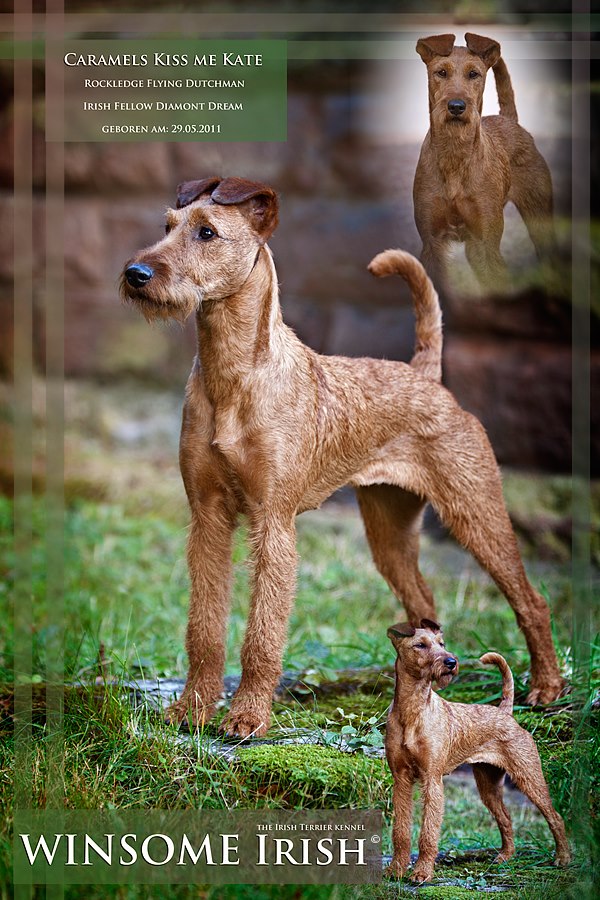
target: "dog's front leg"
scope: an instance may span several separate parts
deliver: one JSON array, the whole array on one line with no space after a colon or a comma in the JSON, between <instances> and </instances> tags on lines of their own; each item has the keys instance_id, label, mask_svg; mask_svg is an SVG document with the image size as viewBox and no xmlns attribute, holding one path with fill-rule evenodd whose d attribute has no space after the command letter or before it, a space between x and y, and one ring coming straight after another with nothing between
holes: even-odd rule
<instances>
[{"instance_id":1,"label":"dog's front leg","mask_svg":"<svg viewBox=\"0 0 600 900\"><path fill-rule=\"evenodd\" d=\"M251 523L250 540L252 544L254 566L253 589L247 628L241 655L242 676L240 685L232 701L231 709L221 729L229 735L243 737L263 735L269 727L273 693L281 675L283 650L287 632L287 625L295 593L297 559L294 515L267 514L259 514Z\"/></svg>"},{"instance_id":2,"label":"dog's front leg","mask_svg":"<svg viewBox=\"0 0 600 900\"><path fill-rule=\"evenodd\" d=\"M214 715L216 702L222 696L226 630L230 602L232 538L235 522L235 511L224 494L216 492L212 495L191 503L192 519L187 551L191 590L186 642L189 664L188 678L182 697L167 709L167 720L177 722L187 719L191 726L202 725Z\"/></svg>"},{"instance_id":3,"label":"dog's front leg","mask_svg":"<svg viewBox=\"0 0 600 900\"><path fill-rule=\"evenodd\" d=\"M394 821L392 834L393 848L393 859L387 871L389 875L400 878L404 875L410 863L411 828L412 822L413 801L412 797L413 789L413 780L408 769L401 769L394 773L393 804Z\"/></svg>"},{"instance_id":4,"label":"dog's front leg","mask_svg":"<svg viewBox=\"0 0 600 900\"><path fill-rule=\"evenodd\" d=\"M423 243L420 259L430 278L439 291L443 291L447 283L448 245L444 237L431 235L426 229L421 234Z\"/></svg>"},{"instance_id":5,"label":"dog's front leg","mask_svg":"<svg viewBox=\"0 0 600 900\"><path fill-rule=\"evenodd\" d=\"M443 815L444 803L443 781L441 776L428 775L423 780L423 818L419 840L419 855L413 871L410 877L413 882L422 882L430 880L433 875L435 859L436 859Z\"/></svg>"}]
</instances>

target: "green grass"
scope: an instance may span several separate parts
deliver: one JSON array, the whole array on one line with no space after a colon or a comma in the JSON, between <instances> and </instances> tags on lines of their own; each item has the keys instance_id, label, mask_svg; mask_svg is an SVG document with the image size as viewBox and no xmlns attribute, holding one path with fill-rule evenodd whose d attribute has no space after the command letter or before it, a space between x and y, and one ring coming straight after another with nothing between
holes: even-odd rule
<instances>
[{"instance_id":1,"label":"green grass","mask_svg":"<svg viewBox=\"0 0 600 900\"><path fill-rule=\"evenodd\" d=\"M186 676L183 643L188 597L184 530L179 520L151 512L133 515L118 505L78 500L67 507L65 524L64 655L65 681L93 680L98 671L98 652L102 643L115 689L70 687L65 691L63 781L65 805L73 809L121 808L379 808L385 816L384 853L390 849L391 779L384 760L338 751L342 736L357 746L377 746L393 686L389 670L360 672L348 695L327 694L323 686L341 667L390 666L394 654L384 632L404 614L371 563L358 517L353 510L307 514L298 520L300 562L298 592L284 668L304 672L305 690L300 700L289 698L275 705L274 728L307 728L316 733L321 746L253 746L241 748L234 763L210 753L205 739L216 736L212 725L199 740L176 742L176 732L149 710L133 710L118 689L118 680L135 676ZM546 825L529 806L513 806L518 852L515 860L498 868L488 858L474 860L461 856L467 850L497 847L498 832L467 781L449 780L440 848L454 860L435 874L454 883L418 891L424 897L477 896L478 886L505 886L507 898L569 896L573 885L585 878L583 848L574 868L563 874L548 866L552 842ZM422 568L435 593L448 644L464 663L461 678L446 691L447 698L469 702L490 701L498 692L498 673L479 671L467 662L493 647L508 657L520 687L526 687L528 660L525 645L508 604L471 559L448 543L424 540ZM51 733L45 721L44 700L47 638L55 617L45 600L46 526L43 501L34 501L32 543L34 719L32 785L34 806L46 804ZM585 750L587 771L598 779L600 745L574 719L571 708L558 706L549 714L518 708L516 717L536 738L554 802L568 821L572 815L575 736ZM188 886L162 888L68 888L65 897L160 897L329 898L341 900L408 896L411 889L404 884L362 888L281 888L245 887L210 889ZM12 507L0 498L0 676L5 685L0 696L0 712L9 710L14 646L8 603L15 567L11 539ZM552 609L557 646L567 671L570 663L570 571L558 564L530 568L530 578L546 592ZM0 807L5 811L0 838L0 879L9 877L14 761L10 719L3 717L0 745ZM246 550L240 534L234 549L234 591L227 659L228 672L237 671L248 602ZM597 782L584 797L591 823L598 821Z\"/></svg>"},{"instance_id":2,"label":"green grass","mask_svg":"<svg viewBox=\"0 0 600 900\"><path fill-rule=\"evenodd\" d=\"M114 674L134 672L148 676L185 676L186 665L183 648L188 599L188 579L185 561L186 529L158 515L131 516L120 506L78 501L67 509L65 527L63 618L77 623L77 628L64 631L65 679L94 671L102 643ZM300 672L313 667L325 677L333 670L347 666L381 665L392 661L386 626L403 617L403 612L372 564L359 519L351 509L344 515L306 514L298 519L299 570L297 600L291 619L284 666ZM476 656L493 647L508 656L517 673L527 668L526 646L507 602L472 559L447 542L424 541L422 569L438 600L438 611L450 645L462 657ZM45 608L45 521L43 501L36 501L33 508L32 583L35 614L33 672L42 679L45 675L45 641L54 616ZM234 589L228 641L227 671L237 671L248 606L248 574L243 534L239 532L234 549ZM567 647L570 637L570 570L564 566L543 567L531 577L550 596L559 647ZM14 568L11 503L0 497L0 608L7 608ZM4 649L0 661L0 679L11 679L13 638L9 615L0 617L0 638Z\"/></svg>"}]
</instances>

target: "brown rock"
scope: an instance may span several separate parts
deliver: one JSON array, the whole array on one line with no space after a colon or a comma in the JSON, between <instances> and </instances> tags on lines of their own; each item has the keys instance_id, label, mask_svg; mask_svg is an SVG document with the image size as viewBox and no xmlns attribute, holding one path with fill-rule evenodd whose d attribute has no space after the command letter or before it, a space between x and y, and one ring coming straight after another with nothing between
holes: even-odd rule
<instances>
[{"instance_id":1,"label":"brown rock","mask_svg":"<svg viewBox=\"0 0 600 900\"><path fill-rule=\"evenodd\" d=\"M84 291L90 286L105 284L108 267L107 248L99 204L72 198L65 205L64 228L64 246L65 278L67 282L77 286L77 290Z\"/></svg>"},{"instance_id":2,"label":"brown rock","mask_svg":"<svg viewBox=\"0 0 600 900\"><path fill-rule=\"evenodd\" d=\"M65 144L65 185L67 189L85 190L87 192L115 193L125 191L137 193L146 191L150 196L157 188L168 189L173 181L171 170L169 143L145 143L141 145L133 142L87 144L71 143Z\"/></svg>"},{"instance_id":3,"label":"brown rock","mask_svg":"<svg viewBox=\"0 0 600 900\"><path fill-rule=\"evenodd\" d=\"M0 290L0 376L5 377L12 375L13 371L14 345L13 297L13 291L3 286Z\"/></svg>"},{"instance_id":4,"label":"brown rock","mask_svg":"<svg viewBox=\"0 0 600 900\"><path fill-rule=\"evenodd\" d=\"M413 252L417 249L413 242L402 241L396 226L396 214L393 206L386 204L379 205L313 196L307 199L290 198L290 202L283 202L280 218L280 224L271 242L274 251L283 293L304 297L330 305L341 299L356 305L360 304L399 307L403 297L409 302L409 294L400 278L379 280L368 274L366 267L375 254L390 247L401 246Z\"/></svg>"},{"instance_id":5,"label":"brown rock","mask_svg":"<svg viewBox=\"0 0 600 900\"><path fill-rule=\"evenodd\" d=\"M224 176L235 175L267 183L280 190L282 186L281 174L284 168L285 154L285 143L261 142L252 144L252 153L248 154L248 143L202 143L184 142L179 144L173 144L173 178L170 187L172 198L177 183L215 174Z\"/></svg>"},{"instance_id":6,"label":"brown rock","mask_svg":"<svg viewBox=\"0 0 600 900\"><path fill-rule=\"evenodd\" d=\"M8 281L12 280L14 273L14 253L13 232L14 198L10 195L3 192L0 196L0 232L4 238L0 242L0 279Z\"/></svg>"},{"instance_id":7,"label":"brown rock","mask_svg":"<svg viewBox=\"0 0 600 900\"><path fill-rule=\"evenodd\" d=\"M5 188L12 189L13 185L14 161L13 149L14 147L14 135L12 115L8 119L5 112L3 119L0 123L0 187Z\"/></svg>"},{"instance_id":8,"label":"brown rock","mask_svg":"<svg viewBox=\"0 0 600 900\"><path fill-rule=\"evenodd\" d=\"M523 468L531 467L557 471L570 469L571 439L571 351L569 346L519 340L498 341L488 337L471 338L447 335L444 356L445 383L463 407L476 415L486 429L500 463Z\"/></svg>"},{"instance_id":9,"label":"brown rock","mask_svg":"<svg viewBox=\"0 0 600 900\"><path fill-rule=\"evenodd\" d=\"M104 202L98 207L107 248L108 268L106 275L106 284L116 287L124 262L139 249L150 245L161 239L164 234L164 218L165 210L175 199L166 191L162 190L152 197L140 197L138 202L129 198L112 202Z\"/></svg>"}]
</instances>

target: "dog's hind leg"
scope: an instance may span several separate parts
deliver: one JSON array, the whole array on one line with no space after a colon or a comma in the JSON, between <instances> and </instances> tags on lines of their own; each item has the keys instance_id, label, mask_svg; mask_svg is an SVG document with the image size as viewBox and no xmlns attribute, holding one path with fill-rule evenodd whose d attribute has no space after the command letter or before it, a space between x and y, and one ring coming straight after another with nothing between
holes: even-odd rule
<instances>
[{"instance_id":1,"label":"dog's hind leg","mask_svg":"<svg viewBox=\"0 0 600 900\"><path fill-rule=\"evenodd\" d=\"M532 164L534 172L533 176L530 168L521 167L517 170L513 169L513 180L509 197L514 203L525 224L539 259L555 262L554 255L556 247L556 239L553 218L553 200L551 176L545 161L540 157L534 160Z\"/></svg>"},{"instance_id":2,"label":"dog's hind leg","mask_svg":"<svg viewBox=\"0 0 600 900\"><path fill-rule=\"evenodd\" d=\"M497 822L502 841L502 846L496 858L496 862L507 861L514 853L514 845L512 824L510 816L503 801L503 784L505 774L503 770L485 763L472 765L473 772L478 790L482 801L492 814Z\"/></svg>"},{"instance_id":3,"label":"dog's hind leg","mask_svg":"<svg viewBox=\"0 0 600 900\"><path fill-rule=\"evenodd\" d=\"M513 183L511 187L510 196L526 226L537 255L540 259L555 262L554 253L556 246L556 235L554 229L552 190L552 182L548 168L544 160L540 157L534 165L534 174L533 178L530 169L513 171Z\"/></svg>"},{"instance_id":4,"label":"dog's hind leg","mask_svg":"<svg viewBox=\"0 0 600 900\"><path fill-rule=\"evenodd\" d=\"M530 703L549 703L559 695L563 686L553 645L548 605L528 581L519 552L518 546L504 502L499 470L486 434L479 422L470 414L460 411L460 417L438 442L429 444L423 474L426 480L422 490L458 541L471 552L492 577L513 608L519 626L525 637L531 658L531 685L528 699Z\"/></svg>"},{"instance_id":5,"label":"dog's hind leg","mask_svg":"<svg viewBox=\"0 0 600 900\"><path fill-rule=\"evenodd\" d=\"M542 770L537 749L531 735L521 729L519 733L521 747L513 741L507 754L507 771L516 785L537 807L546 819L555 841L556 847L555 865L568 865L571 855L563 820L553 807L549 792Z\"/></svg>"},{"instance_id":6,"label":"dog's hind leg","mask_svg":"<svg viewBox=\"0 0 600 900\"><path fill-rule=\"evenodd\" d=\"M394 485L377 484L364 487L357 487L356 492L368 540L375 564L396 596L403 603L410 621L419 622L423 618L435 618L434 598L418 568L419 544L419 535L426 502L414 494Z\"/></svg>"}]
</instances>

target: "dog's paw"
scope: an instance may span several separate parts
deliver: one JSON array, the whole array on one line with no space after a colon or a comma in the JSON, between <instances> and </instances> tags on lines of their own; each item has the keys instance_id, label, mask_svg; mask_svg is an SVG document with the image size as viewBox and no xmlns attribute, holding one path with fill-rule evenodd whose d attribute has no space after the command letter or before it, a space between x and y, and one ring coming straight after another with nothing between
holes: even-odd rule
<instances>
[{"instance_id":1,"label":"dog's paw","mask_svg":"<svg viewBox=\"0 0 600 900\"><path fill-rule=\"evenodd\" d=\"M531 706L545 705L553 702L561 696L565 688L565 684L562 679L558 679L540 684L533 683L531 689L528 694L526 699L526 703Z\"/></svg>"},{"instance_id":2,"label":"dog's paw","mask_svg":"<svg viewBox=\"0 0 600 900\"><path fill-rule=\"evenodd\" d=\"M423 883L431 880L433 876L433 867L426 864L420 864L418 860L415 866L409 877L413 883Z\"/></svg>"},{"instance_id":3,"label":"dog's paw","mask_svg":"<svg viewBox=\"0 0 600 900\"><path fill-rule=\"evenodd\" d=\"M262 737L268 730L270 723L270 705L261 705L254 703L236 703L234 698L230 711L225 718L219 729L227 737L244 739L252 737Z\"/></svg>"},{"instance_id":4,"label":"dog's paw","mask_svg":"<svg viewBox=\"0 0 600 900\"><path fill-rule=\"evenodd\" d=\"M405 868L398 863L392 861L385 869L383 874L388 878L402 878L406 870Z\"/></svg>"},{"instance_id":5,"label":"dog's paw","mask_svg":"<svg viewBox=\"0 0 600 900\"><path fill-rule=\"evenodd\" d=\"M408 862L405 866L400 859L394 858L386 868L384 873L387 877L399 879L403 877L408 867Z\"/></svg>"},{"instance_id":6,"label":"dog's paw","mask_svg":"<svg viewBox=\"0 0 600 900\"><path fill-rule=\"evenodd\" d=\"M561 849L563 850L557 851L554 862L554 865L558 867L568 866L571 861L571 852L567 849Z\"/></svg>"},{"instance_id":7,"label":"dog's paw","mask_svg":"<svg viewBox=\"0 0 600 900\"><path fill-rule=\"evenodd\" d=\"M506 862L514 855L514 846L512 849L500 850L494 859L494 863L498 864Z\"/></svg>"},{"instance_id":8,"label":"dog's paw","mask_svg":"<svg viewBox=\"0 0 600 900\"><path fill-rule=\"evenodd\" d=\"M165 711L165 720L167 724L186 725L191 730L202 727L214 716L216 709L214 704L205 705L201 703L197 694L192 696L184 694L181 698L170 705Z\"/></svg>"}]
</instances>

